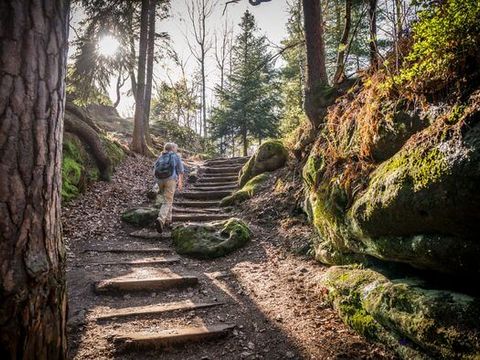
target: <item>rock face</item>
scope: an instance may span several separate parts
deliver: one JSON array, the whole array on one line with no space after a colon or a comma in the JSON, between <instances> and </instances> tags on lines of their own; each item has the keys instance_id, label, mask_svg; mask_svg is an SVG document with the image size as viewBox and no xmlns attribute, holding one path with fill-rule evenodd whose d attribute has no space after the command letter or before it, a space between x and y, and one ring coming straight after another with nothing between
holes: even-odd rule
<instances>
[{"instance_id":1,"label":"rock face","mask_svg":"<svg viewBox=\"0 0 480 360\"><path fill-rule=\"evenodd\" d=\"M261 184L268 180L269 175L265 173L256 176L250 180L240 189L235 192L231 195L226 197L221 201L220 206L229 206L237 204L249 199L255 195L259 191Z\"/></svg>"},{"instance_id":2,"label":"rock face","mask_svg":"<svg viewBox=\"0 0 480 360\"><path fill-rule=\"evenodd\" d=\"M260 174L276 170L284 166L288 158L288 152L280 141L276 140L270 140L261 144L257 151L243 167L240 172L239 181L240 186L242 187L251 179Z\"/></svg>"},{"instance_id":3,"label":"rock face","mask_svg":"<svg viewBox=\"0 0 480 360\"><path fill-rule=\"evenodd\" d=\"M328 297L345 322L362 334L372 339L379 340L395 349L402 358L428 358L421 353L431 354L434 358L457 359L476 359L480 357L480 299L450 291L426 289L419 280L411 279L390 280L383 275L373 270L344 267L331 267L320 281L328 291Z\"/></svg>"},{"instance_id":4,"label":"rock face","mask_svg":"<svg viewBox=\"0 0 480 360\"><path fill-rule=\"evenodd\" d=\"M222 257L245 245L251 238L251 232L247 225L242 221L235 218L228 219L230 220L205 223L188 223L175 227L172 231L173 244L177 253L203 259L208 259Z\"/></svg>"},{"instance_id":5,"label":"rock face","mask_svg":"<svg viewBox=\"0 0 480 360\"><path fill-rule=\"evenodd\" d=\"M365 190L355 193L343 186L340 173L337 177L324 176L326 166L321 151L312 152L303 170L303 174L308 190L306 208L322 239L316 245L316 256L320 261L330 264L344 264L366 256L372 256L383 260L406 263L419 268L451 273L480 273L480 198L478 187L480 176L480 110L475 106L466 109L460 122L449 125L439 122L417 133L394 155L379 165L370 173Z\"/></svg>"}]
</instances>

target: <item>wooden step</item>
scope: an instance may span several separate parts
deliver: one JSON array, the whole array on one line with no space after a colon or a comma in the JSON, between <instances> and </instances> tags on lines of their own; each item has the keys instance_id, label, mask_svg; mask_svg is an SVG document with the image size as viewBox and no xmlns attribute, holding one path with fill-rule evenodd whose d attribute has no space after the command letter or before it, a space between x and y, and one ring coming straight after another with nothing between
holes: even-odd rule
<instances>
[{"instance_id":1,"label":"wooden step","mask_svg":"<svg viewBox=\"0 0 480 360\"><path fill-rule=\"evenodd\" d=\"M161 331L153 333L135 333L119 334L113 337L113 341L119 350L137 350L156 349L173 345L184 345L189 343L218 338L227 335L229 330L233 329L235 325L231 324L218 324L220 325L180 328Z\"/></svg>"},{"instance_id":2,"label":"wooden step","mask_svg":"<svg viewBox=\"0 0 480 360\"><path fill-rule=\"evenodd\" d=\"M193 185L194 186L198 188L203 187L201 188L206 187L225 186L229 186L238 187L238 181L234 181L230 182L216 182L218 183L212 182L198 182Z\"/></svg>"},{"instance_id":3,"label":"wooden step","mask_svg":"<svg viewBox=\"0 0 480 360\"><path fill-rule=\"evenodd\" d=\"M237 157L233 158L220 158L207 160L204 162L204 166L219 166L233 164L244 164L251 158L249 157Z\"/></svg>"},{"instance_id":4,"label":"wooden step","mask_svg":"<svg viewBox=\"0 0 480 360\"><path fill-rule=\"evenodd\" d=\"M175 206L181 207L196 208L202 209L209 208L214 208L219 206L221 202L217 201L182 201L180 202L175 202Z\"/></svg>"},{"instance_id":5,"label":"wooden step","mask_svg":"<svg viewBox=\"0 0 480 360\"><path fill-rule=\"evenodd\" d=\"M122 278L111 279L99 281L95 283L94 288L97 293L123 292L144 291L162 290L174 288L178 288L192 286L198 284L198 278L194 276L180 276L176 277L159 277L142 279Z\"/></svg>"},{"instance_id":6,"label":"wooden step","mask_svg":"<svg viewBox=\"0 0 480 360\"><path fill-rule=\"evenodd\" d=\"M82 266L85 265L130 265L135 266L158 265L163 265L178 262L181 258L174 256L170 257L162 258L150 258L134 260L120 260L114 261L86 263L80 265Z\"/></svg>"},{"instance_id":7,"label":"wooden step","mask_svg":"<svg viewBox=\"0 0 480 360\"><path fill-rule=\"evenodd\" d=\"M104 253L135 254L139 254L146 253L150 254L161 253L165 253L172 252L172 249L164 247L153 247L151 248L96 248L86 249L82 251L85 252L91 252Z\"/></svg>"},{"instance_id":8,"label":"wooden step","mask_svg":"<svg viewBox=\"0 0 480 360\"><path fill-rule=\"evenodd\" d=\"M242 168L242 166L232 166L228 167L204 167L202 171L206 174L219 174L234 173L238 174L238 173Z\"/></svg>"},{"instance_id":9,"label":"wooden step","mask_svg":"<svg viewBox=\"0 0 480 360\"><path fill-rule=\"evenodd\" d=\"M156 240L165 240L170 239L171 236L169 232L158 233L158 232L151 229L140 229L142 230L135 231L129 234L130 236L138 238Z\"/></svg>"},{"instance_id":10,"label":"wooden step","mask_svg":"<svg viewBox=\"0 0 480 360\"><path fill-rule=\"evenodd\" d=\"M203 173L203 175L204 176L200 177L200 181L203 178L234 178L238 179L239 175L239 172L219 172L217 173Z\"/></svg>"},{"instance_id":11,"label":"wooden step","mask_svg":"<svg viewBox=\"0 0 480 360\"><path fill-rule=\"evenodd\" d=\"M182 193L182 197L186 199L199 200L218 200L222 199L227 196L232 194L232 190L219 190L217 191L191 191Z\"/></svg>"},{"instance_id":12,"label":"wooden step","mask_svg":"<svg viewBox=\"0 0 480 360\"><path fill-rule=\"evenodd\" d=\"M237 184L226 186L218 186L214 184L213 186L209 187L199 187L195 185L192 187L188 189L191 191L208 191L227 190L233 190L239 187L238 186Z\"/></svg>"},{"instance_id":13,"label":"wooden step","mask_svg":"<svg viewBox=\"0 0 480 360\"><path fill-rule=\"evenodd\" d=\"M158 315L171 312L182 311L189 311L223 305L223 303L217 302L195 303L188 301L182 301L184 302L179 302L167 304L162 304L146 306L131 307L118 309L112 309L96 317L96 321L105 320L116 318L136 317L141 316Z\"/></svg>"},{"instance_id":14,"label":"wooden step","mask_svg":"<svg viewBox=\"0 0 480 360\"><path fill-rule=\"evenodd\" d=\"M221 212L225 210L218 208L188 208L174 207L173 209L173 213L180 214L190 214L194 213L201 214L213 214Z\"/></svg>"},{"instance_id":15,"label":"wooden step","mask_svg":"<svg viewBox=\"0 0 480 360\"><path fill-rule=\"evenodd\" d=\"M234 182L238 183L238 175L234 175L236 176L226 177L223 176L219 177L209 177L211 176L206 177L202 177L194 184L217 183Z\"/></svg>"},{"instance_id":16,"label":"wooden step","mask_svg":"<svg viewBox=\"0 0 480 360\"><path fill-rule=\"evenodd\" d=\"M208 221L225 220L231 218L231 215L227 214L183 214L181 215L173 215L173 221L174 223L183 222L201 222Z\"/></svg>"}]
</instances>

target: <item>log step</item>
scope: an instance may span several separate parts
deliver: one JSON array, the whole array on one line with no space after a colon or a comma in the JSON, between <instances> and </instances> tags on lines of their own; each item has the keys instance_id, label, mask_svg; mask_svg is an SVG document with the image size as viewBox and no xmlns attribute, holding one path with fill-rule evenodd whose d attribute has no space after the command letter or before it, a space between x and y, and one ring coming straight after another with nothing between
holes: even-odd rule
<instances>
[{"instance_id":1,"label":"log step","mask_svg":"<svg viewBox=\"0 0 480 360\"><path fill-rule=\"evenodd\" d=\"M204 173L207 174L216 174L235 173L239 174L238 173L242 168L242 166L232 166L228 167L207 167L203 168Z\"/></svg>"},{"instance_id":2,"label":"log step","mask_svg":"<svg viewBox=\"0 0 480 360\"><path fill-rule=\"evenodd\" d=\"M177 277L161 277L141 279L131 279L123 278L103 280L95 283L95 291L99 293L120 292L145 291L162 290L174 288L186 287L198 284L198 278L194 276L179 276Z\"/></svg>"},{"instance_id":3,"label":"log step","mask_svg":"<svg viewBox=\"0 0 480 360\"><path fill-rule=\"evenodd\" d=\"M216 182L218 183L212 182L209 183L205 182L198 182L193 185L198 188L211 187L219 186L220 187L225 186L229 186L238 187L238 181L233 181L231 182Z\"/></svg>"},{"instance_id":4,"label":"log step","mask_svg":"<svg viewBox=\"0 0 480 360\"><path fill-rule=\"evenodd\" d=\"M81 266L86 265L133 265L131 266L140 265L144 266L147 265L161 265L174 263L179 261L181 258L174 256L173 257L161 258L151 258L135 260L121 260L115 261L101 262L87 263L81 264Z\"/></svg>"},{"instance_id":5,"label":"log step","mask_svg":"<svg viewBox=\"0 0 480 360\"><path fill-rule=\"evenodd\" d=\"M140 350L155 349L173 345L184 345L189 343L218 338L227 335L229 330L233 329L235 325L231 324L220 324L220 325L180 328L161 331L154 333L135 333L119 334L113 337L114 344L121 350L129 350L136 349Z\"/></svg>"},{"instance_id":6,"label":"log step","mask_svg":"<svg viewBox=\"0 0 480 360\"><path fill-rule=\"evenodd\" d=\"M209 187L199 187L196 185L195 185L188 190L195 191L208 191L227 190L233 190L237 188L238 186L237 184L233 185L223 186L218 186L214 184L213 186Z\"/></svg>"},{"instance_id":7,"label":"log step","mask_svg":"<svg viewBox=\"0 0 480 360\"><path fill-rule=\"evenodd\" d=\"M180 202L176 202L175 205L181 207L196 208L200 209L213 208L217 207L221 204L220 203L219 201L184 201Z\"/></svg>"},{"instance_id":8,"label":"log step","mask_svg":"<svg viewBox=\"0 0 480 360\"><path fill-rule=\"evenodd\" d=\"M231 218L231 215L227 214L184 214L182 215L173 215L173 222L199 222L208 221L225 220Z\"/></svg>"},{"instance_id":9,"label":"log step","mask_svg":"<svg viewBox=\"0 0 480 360\"><path fill-rule=\"evenodd\" d=\"M223 211L223 209L217 208L184 208L174 207L173 209L173 213L182 214L190 214L194 213L199 214L212 214L219 213Z\"/></svg>"},{"instance_id":10,"label":"log step","mask_svg":"<svg viewBox=\"0 0 480 360\"><path fill-rule=\"evenodd\" d=\"M107 253L130 254L151 253L151 254L158 253L165 253L172 252L172 249L168 248L160 248L156 247L154 248L115 248L111 249L107 248L103 248L95 249L96 248L82 250L84 251L82 252L88 252Z\"/></svg>"},{"instance_id":11,"label":"log step","mask_svg":"<svg viewBox=\"0 0 480 360\"><path fill-rule=\"evenodd\" d=\"M225 165L225 166L229 165L240 164L242 165L246 163L250 158L251 157L238 157L234 158L220 158L207 160L204 162L204 166L220 166Z\"/></svg>"},{"instance_id":12,"label":"log step","mask_svg":"<svg viewBox=\"0 0 480 360\"><path fill-rule=\"evenodd\" d=\"M113 309L104 314L102 314L96 317L96 321L106 320L116 318L123 318L140 316L153 315L158 315L171 312L180 311L188 311L207 308L217 306L223 305L223 303L217 302L195 303L187 301L173 303L145 306L131 307L119 309Z\"/></svg>"},{"instance_id":13,"label":"log step","mask_svg":"<svg viewBox=\"0 0 480 360\"><path fill-rule=\"evenodd\" d=\"M237 178L238 180L239 172L233 172L229 171L231 172L212 173L204 173L204 177L207 178ZM200 179L202 179L201 177Z\"/></svg>"},{"instance_id":14,"label":"log step","mask_svg":"<svg viewBox=\"0 0 480 360\"><path fill-rule=\"evenodd\" d=\"M218 177L212 176L214 177L210 176L201 177L196 183L197 184L210 183L214 183L233 182L238 182L238 174L234 176L216 176Z\"/></svg>"},{"instance_id":15,"label":"log step","mask_svg":"<svg viewBox=\"0 0 480 360\"><path fill-rule=\"evenodd\" d=\"M232 191L228 190L220 190L216 191L194 191L186 192L182 193L182 196L187 199L200 200L219 200L229 195L231 195Z\"/></svg>"}]
</instances>

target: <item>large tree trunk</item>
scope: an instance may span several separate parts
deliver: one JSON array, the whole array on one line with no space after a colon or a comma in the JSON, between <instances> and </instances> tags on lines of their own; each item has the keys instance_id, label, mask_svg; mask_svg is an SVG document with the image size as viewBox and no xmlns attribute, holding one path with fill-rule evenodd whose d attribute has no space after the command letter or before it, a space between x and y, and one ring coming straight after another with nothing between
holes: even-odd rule
<instances>
[{"instance_id":1,"label":"large tree trunk","mask_svg":"<svg viewBox=\"0 0 480 360\"><path fill-rule=\"evenodd\" d=\"M147 62L146 79L145 100L144 123L145 137L147 144L151 145L150 128L149 123L150 119L151 99L152 94L153 72L154 59L155 37L156 4L157 0L150 0L149 13L149 24L148 39Z\"/></svg>"},{"instance_id":2,"label":"large tree trunk","mask_svg":"<svg viewBox=\"0 0 480 360\"><path fill-rule=\"evenodd\" d=\"M374 70L378 68L378 59L377 38L377 25L376 14L377 4L378 0L369 0L369 55L371 67Z\"/></svg>"},{"instance_id":3,"label":"large tree trunk","mask_svg":"<svg viewBox=\"0 0 480 360\"><path fill-rule=\"evenodd\" d=\"M337 84L341 82L345 79L345 56L348 44L349 34L350 36L351 22L351 18L352 0L345 0L345 20L344 27L338 50L337 57L336 71L334 77L333 83Z\"/></svg>"},{"instance_id":4,"label":"large tree trunk","mask_svg":"<svg viewBox=\"0 0 480 360\"><path fill-rule=\"evenodd\" d=\"M135 152L142 154L147 154L148 150L145 138L144 120L145 102L145 73L147 49L148 26L149 0L142 0L141 15L141 23L139 47L138 66L138 70L136 96L133 137L131 148Z\"/></svg>"},{"instance_id":5,"label":"large tree trunk","mask_svg":"<svg viewBox=\"0 0 480 360\"><path fill-rule=\"evenodd\" d=\"M324 106L322 99L322 91L328 84L328 80L325 62L325 48L324 39L323 18L320 0L303 0L304 21L306 46L307 50L307 67L305 97L305 111L314 129L317 128L323 120L321 108Z\"/></svg>"},{"instance_id":6,"label":"large tree trunk","mask_svg":"<svg viewBox=\"0 0 480 360\"><path fill-rule=\"evenodd\" d=\"M0 355L2 359L64 359L66 355L66 311L65 250L61 234L60 211L62 121L64 111L66 60L68 34L69 2L65 0L1 0L0 5L0 233Z\"/></svg>"}]
</instances>

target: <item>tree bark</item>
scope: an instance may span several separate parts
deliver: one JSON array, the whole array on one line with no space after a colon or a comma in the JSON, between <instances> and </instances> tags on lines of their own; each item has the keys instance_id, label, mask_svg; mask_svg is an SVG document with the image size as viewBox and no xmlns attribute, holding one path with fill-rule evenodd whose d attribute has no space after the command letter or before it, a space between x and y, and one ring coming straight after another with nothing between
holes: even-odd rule
<instances>
[{"instance_id":1,"label":"tree bark","mask_svg":"<svg viewBox=\"0 0 480 360\"><path fill-rule=\"evenodd\" d=\"M65 250L61 234L60 205L63 118L64 112L66 64L68 40L69 0L1 0L0 5L0 145L0 354L2 359L64 359L66 355L66 311Z\"/></svg>"},{"instance_id":2,"label":"tree bark","mask_svg":"<svg viewBox=\"0 0 480 360\"><path fill-rule=\"evenodd\" d=\"M369 43L369 56L371 67L374 71L378 68L377 39L377 25L376 14L377 4L378 0L369 0L369 38L370 36Z\"/></svg>"},{"instance_id":3,"label":"tree bark","mask_svg":"<svg viewBox=\"0 0 480 360\"><path fill-rule=\"evenodd\" d=\"M325 51L324 34L322 10L320 0L303 0L304 21L306 46L307 52L307 69L306 78L305 101L305 109L307 116L313 127L316 128L320 125L323 119L322 112L318 110L322 107L322 89L328 85L328 80L325 62Z\"/></svg>"},{"instance_id":4,"label":"tree bark","mask_svg":"<svg viewBox=\"0 0 480 360\"><path fill-rule=\"evenodd\" d=\"M351 26L351 18L352 0L345 0L345 21L342 36L340 40L339 47L337 55L337 59L336 70L333 81L334 84L337 84L341 82L345 79L345 56L349 38Z\"/></svg>"},{"instance_id":5,"label":"tree bark","mask_svg":"<svg viewBox=\"0 0 480 360\"><path fill-rule=\"evenodd\" d=\"M147 49L148 27L149 0L142 0L141 13L141 19L140 40L139 45L138 68L136 98L134 121L133 139L131 147L133 151L142 154L147 154L148 151L145 139L144 118L145 104L145 73Z\"/></svg>"},{"instance_id":6,"label":"tree bark","mask_svg":"<svg viewBox=\"0 0 480 360\"><path fill-rule=\"evenodd\" d=\"M146 84L145 95L144 127L145 137L147 144L151 145L151 140L149 126L150 117L151 101L152 92L153 74L154 57L155 39L155 31L156 9L156 0L150 0L149 13L148 45L147 56Z\"/></svg>"}]
</instances>

